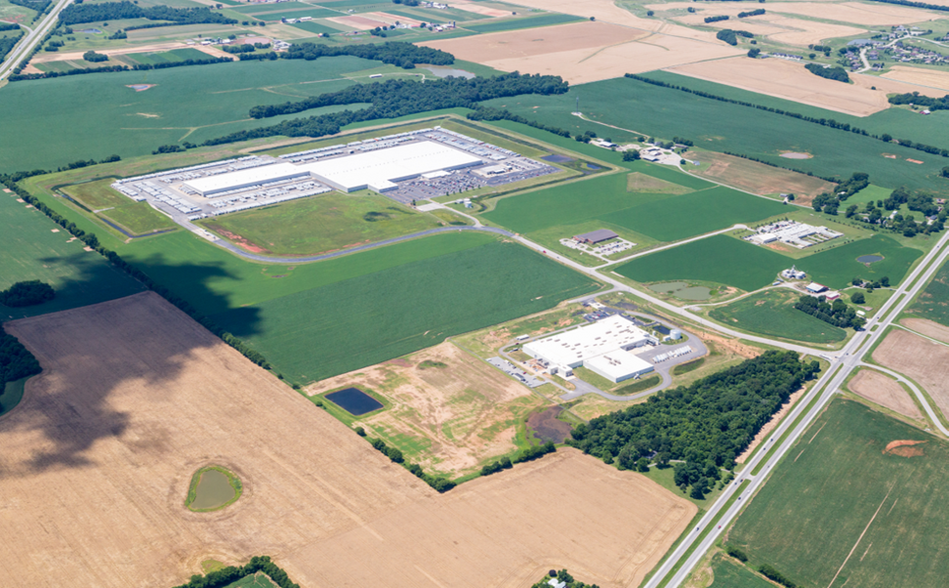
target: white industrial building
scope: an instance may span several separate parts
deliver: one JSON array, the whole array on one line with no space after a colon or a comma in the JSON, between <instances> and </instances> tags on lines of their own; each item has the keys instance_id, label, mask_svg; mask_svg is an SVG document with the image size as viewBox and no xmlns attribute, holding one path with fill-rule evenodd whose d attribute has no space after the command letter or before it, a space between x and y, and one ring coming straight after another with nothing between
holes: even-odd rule
<instances>
[{"instance_id":1,"label":"white industrial building","mask_svg":"<svg viewBox=\"0 0 949 588\"><path fill-rule=\"evenodd\" d=\"M614 315L590 325L532 342L523 347L523 351L532 357L547 363L550 367L560 371L567 372L581 365L615 382L622 381L652 371L653 365L630 353L630 349L659 344L656 338L622 317Z\"/></svg>"},{"instance_id":2,"label":"white industrial building","mask_svg":"<svg viewBox=\"0 0 949 588\"><path fill-rule=\"evenodd\" d=\"M396 188L398 181L482 164L483 159L438 142L426 140L299 165L288 163L279 163L189 180L184 185L205 197L212 197L255 186L262 186L308 176L346 193L367 188L381 193Z\"/></svg>"}]
</instances>

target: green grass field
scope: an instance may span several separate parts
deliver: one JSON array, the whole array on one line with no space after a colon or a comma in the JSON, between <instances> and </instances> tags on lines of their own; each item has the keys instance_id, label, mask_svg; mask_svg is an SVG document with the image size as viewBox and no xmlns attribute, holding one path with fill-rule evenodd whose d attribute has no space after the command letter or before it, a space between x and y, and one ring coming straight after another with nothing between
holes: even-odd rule
<instances>
[{"instance_id":1,"label":"green grass field","mask_svg":"<svg viewBox=\"0 0 949 588\"><path fill-rule=\"evenodd\" d=\"M5 130L22 140L0 142L0 173L39 168L48 169L81 159L102 159L116 152L124 158L149 154L159 146L185 140L197 143L235 131L275 124L285 117L262 120L249 119L248 110L254 105L280 103L320 93L335 91L354 83L342 77L347 73L377 66L378 62L349 57L333 57L310 62L302 60L282 60L271 62L239 62L138 72L91 74L8 84L0 94L0 110L19 114L5 121ZM156 84L146 91L136 92L126 86L133 84Z\"/></svg>"},{"instance_id":2,"label":"green grass field","mask_svg":"<svg viewBox=\"0 0 949 588\"><path fill-rule=\"evenodd\" d=\"M268 21L278 21L282 19L297 19L301 17L324 18L344 16L344 13L319 7L310 6L300 9L288 9L277 11L266 11L258 9L254 12L245 13L259 20ZM283 6L283 3L277 6Z\"/></svg>"},{"instance_id":3,"label":"green grass field","mask_svg":"<svg viewBox=\"0 0 949 588\"><path fill-rule=\"evenodd\" d=\"M724 284L748 291L763 287L773 280L779 272L793 264L799 269L807 272L809 278L832 288L844 288L855 277L874 280L887 276L893 286L902 280L911 266L923 254L919 250L902 246L892 238L884 235L877 235L817 253L802 259L792 259L765 247L756 246L725 235L717 235L712 237L644 256L615 268L616 272L639 282L657 282L681 280L697 280ZM867 267L855 259L865 254L881 254L885 259Z\"/></svg>"},{"instance_id":4,"label":"green grass field","mask_svg":"<svg viewBox=\"0 0 949 588\"><path fill-rule=\"evenodd\" d=\"M25 384L28 378L23 378L10 382L6 382L2 390L0 390L0 415L3 415L16 407L22 399L25 388Z\"/></svg>"},{"instance_id":5,"label":"green grass field","mask_svg":"<svg viewBox=\"0 0 949 588\"><path fill-rule=\"evenodd\" d=\"M212 315L212 319L263 353L292 382L303 384L370 365L434 345L451 336L550 308L563 300L596 290L598 284L525 248L492 241L454 252L402 263L282 297L274 297L248 308L235 308ZM354 259L349 257L317 264L318 271L349 271ZM382 257L399 252L387 252L398 245L382 249Z\"/></svg>"},{"instance_id":6,"label":"green grass field","mask_svg":"<svg viewBox=\"0 0 949 588\"><path fill-rule=\"evenodd\" d=\"M774 584L751 571L733 559L719 553L714 556L711 563L711 568L714 580L708 588L774 588Z\"/></svg>"},{"instance_id":7,"label":"green grass field","mask_svg":"<svg viewBox=\"0 0 949 588\"><path fill-rule=\"evenodd\" d=\"M332 34L338 33L343 29L339 28L334 28L329 22L323 21L306 21L308 22L296 23L289 25L314 34L321 34L323 33Z\"/></svg>"},{"instance_id":8,"label":"green grass field","mask_svg":"<svg viewBox=\"0 0 949 588\"><path fill-rule=\"evenodd\" d=\"M292 201L277 205L205 220L198 224L227 237L223 232L240 236L269 253L281 255L309 255L387 239L436 227L441 224L430 215L419 213L384 196L365 194L342 194L333 192L328 194Z\"/></svg>"},{"instance_id":9,"label":"green grass field","mask_svg":"<svg viewBox=\"0 0 949 588\"><path fill-rule=\"evenodd\" d=\"M949 286L949 263L945 263L937 272L932 280L918 296L914 303L904 312L907 317L928 319L938 323L949 326Z\"/></svg>"},{"instance_id":10,"label":"green grass field","mask_svg":"<svg viewBox=\"0 0 949 588\"><path fill-rule=\"evenodd\" d=\"M796 309L792 305L801 296L797 293L783 290L771 290L753 295L728 305L716 307L709 313L711 317L730 327L736 327L758 334L811 343L835 343L845 339L847 332L843 329L836 327Z\"/></svg>"},{"instance_id":11,"label":"green grass field","mask_svg":"<svg viewBox=\"0 0 949 588\"><path fill-rule=\"evenodd\" d=\"M66 186L61 189L71 198L104 220L120 227L128 235L137 236L174 229L178 226L168 217L157 211L145 202L136 202L110 188L112 177L101 180Z\"/></svg>"},{"instance_id":12,"label":"green grass field","mask_svg":"<svg viewBox=\"0 0 949 588\"><path fill-rule=\"evenodd\" d=\"M169 51L157 53L140 53L126 55L134 62L144 64L173 63L177 63L191 59L196 60L201 60L208 59L209 55L193 48L186 48L182 49L176 49Z\"/></svg>"},{"instance_id":13,"label":"green grass field","mask_svg":"<svg viewBox=\"0 0 949 588\"><path fill-rule=\"evenodd\" d=\"M800 439L729 532L729 542L745 550L754 566L768 562L803 588L841 587L866 588L885 586L942 587L949 572L949 511L944 507L949 499L949 447L948 443L852 401L836 400ZM922 454L910 457L884 453L887 444L897 440L923 441L914 447Z\"/></svg>"},{"instance_id":14,"label":"green grass field","mask_svg":"<svg viewBox=\"0 0 949 588\"><path fill-rule=\"evenodd\" d=\"M463 25L463 28L480 33L490 33L540 27L563 24L574 22L580 22L586 19L571 15L556 13L541 14L542 15L508 19L495 19L490 21L467 25Z\"/></svg>"},{"instance_id":15,"label":"green grass field","mask_svg":"<svg viewBox=\"0 0 949 588\"><path fill-rule=\"evenodd\" d=\"M944 158L859 135L760 110L723 102L626 78L619 78L574 86L568 93L554 96L505 98L485 102L490 106L504 106L517 114L576 133L591 130L602 136L625 139L621 132L571 115L578 97L584 114L587 118L639 133L670 139L674 136L685 137L707 149L739 153L822 176L846 178L855 172L868 171L874 184L893 189L901 185L949 193L949 182L939 176L939 172L949 161ZM949 147L949 142L936 136L941 125L932 124L934 130L906 132L894 120L881 123L876 131L945 148ZM791 160L780 157L782 151L809 152L815 157L805 160ZM677 75L676 83L688 87L699 86L699 81ZM765 103L767 98L747 92L743 99L753 103ZM835 112L824 111L823 117L840 120L845 116ZM805 109L796 104L787 107L791 111L800 112ZM860 118L855 124L862 129L868 127ZM896 154L896 159L884 158L883 153ZM911 163L907 159L922 160L922 165ZM921 125L924 117L914 115ZM661 77L649 72L646 77Z\"/></svg>"},{"instance_id":16,"label":"green grass field","mask_svg":"<svg viewBox=\"0 0 949 588\"><path fill-rule=\"evenodd\" d=\"M0 226L5 227L0 233L0 251L5 252L0 258L0 290L6 289L16 282L30 280L40 280L50 284L56 292L56 299L37 306L21 308L0 307L0 321L48 313L97 303L133 294L143 289L140 284L114 268L97 253L84 250L84 244L78 240L69 241L72 236L40 212L16 201L12 194L0 192Z\"/></svg>"}]
</instances>

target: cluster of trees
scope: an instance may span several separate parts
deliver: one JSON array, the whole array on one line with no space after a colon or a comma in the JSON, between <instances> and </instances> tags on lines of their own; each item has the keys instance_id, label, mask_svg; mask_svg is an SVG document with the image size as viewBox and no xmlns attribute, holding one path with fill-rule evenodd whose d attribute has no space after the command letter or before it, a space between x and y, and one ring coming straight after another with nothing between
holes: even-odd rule
<instances>
[{"instance_id":1,"label":"cluster of trees","mask_svg":"<svg viewBox=\"0 0 949 588\"><path fill-rule=\"evenodd\" d=\"M740 549L736 547L728 545L730 546L726 546L726 553L730 556L742 562L748 562L748 556Z\"/></svg>"},{"instance_id":2,"label":"cluster of trees","mask_svg":"<svg viewBox=\"0 0 949 588\"><path fill-rule=\"evenodd\" d=\"M691 487L690 496L695 499L703 499L710 490L710 486L721 479L721 469L713 463L708 463L704 467L695 462L686 462L674 465L674 483L685 492ZM668 467L668 463L659 462L659 467ZM729 473L726 483L733 478L733 474Z\"/></svg>"},{"instance_id":3,"label":"cluster of trees","mask_svg":"<svg viewBox=\"0 0 949 588\"><path fill-rule=\"evenodd\" d=\"M838 66L832 67L826 67L820 64L810 63L804 67L813 74L821 77L837 81L848 83L850 82L849 74L843 68Z\"/></svg>"},{"instance_id":4,"label":"cluster of trees","mask_svg":"<svg viewBox=\"0 0 949 588\"><path fill-rule=\"evenodd\" d=\"M860 218L866 223L901 233L908 238L919 234L931 234L941 232L944 228L949 212L942 210L935 204L933 195L924 191L911 192L902 186L893 191L885 200L871 201L867 202ZM834 194L822 193L813 199L812 206L815 211L833 215L837 215L842 202L846 201L849 197L866 187L869 183L867 174L855 173L850 180L841 183ZM891 216L883 211L895 211L905 204L911 211L920 212L924 217L919 224L911 214L903 215L899 213ZM855 204L848 207L845 212L846 218L853 218L858 212L859 207ZM931 223L925 217L935 217Z\"/></svg>"},{"instance_id":5,"label":"cluster of trees","mask_svg":"<svg viewBox=\"0 0 949 588\"><path fill-rule=\"evenodd\" d=\"M753 11L741 12L738 14L738 18L744 18L753 16L762 15L766 13L766 9L758 9Z\"/></svg>"},{"instance_id":6,"label":"cluster of trees","mask_svg":"<svg viewBox=\"0 0 949 588\"><path fill-rule=\"evenodd\" d=\"M356 111L345 110L340 112L285 121L277 125L242 131L207 141L203 145L213 145L278 135L294 137L304 136L317 137L337 133L342 126L355 122L398 117L433 110L458 107L477 108L478 101L525 94L557 94L566 92L569 85L558 76L522 75L516 72L488 78L449 78L430 81L423 84L414 81L393 79L381 83L357 84L336 92L311 97L299 102L289 102L277 105L256 106L249 113L255 119L295 113L322 106L371 103L370 107Z\"/></svg>"},{"instance_id":7,"label":"cluster of trees","mask_svg":"<svg viewBox=\"0 0 949 588\"><path fill-rule=\"evenodd\" d=\"M802 295L793 307L832 325L843 328L852 328L857 330L863 327L866 321L861 317L857 316L855 310L840 299L834 300L832 304L828 304L823 296L817 297Z\"/></svg>"},{"instance_id":8,"label":"cluster of trees","mask_svg":"<svg viewBox=\"0 0 949 588\"><path fill-rule=\"evenodd\" d=\"M89 50L83 54L83 60L90 62L99 62L108 61L108 56L104 54L97 53L93 50Z\"/></svg>"},{"instance_id":9,"label":"cluster of trees","mask_svg":"<svg viewBox=\"0 0 949 588\"><path fill-rule=\"evenodd\" d=\"M52 0L10 0L11 4L17 5L37 11L37 14L33 19L34 23L52 4Z\"/></svg>"},{"instance_id":10,"label":"cluster of trees","mask_svg":"<svg viewBox=\"0 0 949 588\"><path fill-rule=\"evenodd\" d=\"M693 94L702 97L765 111L780 115L798 119L811 123L874 138L889 143L893 138L885 133L881 135L871 134L864 130L846 123L840 123L833 119L816 118L763 105L746 102L717 95L706 92L655 80L635 74L626 73L625 77L658 86ZM949 150L935 148L924 145L901 140L899 144L915 149L939 154L944 157L949 157Z\"/></svg>"},{"instance_id":11,"label":"cluster of trees","mask_svg":"<svg viewBox=\"0 0 949 588\"><path fill-rule=\"evenodd\" d=\"M586 584L575 579L566 569L563 569L558 571L552 570L541 580L532 586L532 588L549 588L549 578L556 578L557 582L562 582L566 584L566 588L600 588L595 584Z\"/></svg>"},{"instance_id":12,"label":"cluster of trees","mask_svg":"<svg viewBox=\"0 0 949 588\"><path fill-rule=\"evenodd\" d=\"M221 47L225 52L233 54L251 53L258 49L269 49L272 45L269 43L260 43L258 42L253 44L248 43L236 45L225 45Z\"/></svg>"},{"instance_id":13,"label":"cluster of trees","mask_svg":"<svg viewBox=\"0 0 949 588\"><path fill-rule=\"evenodd\" d=\"M944 11L949 11L949 6L945 5L938 5L908 0L870 0L874 1L912 7L921 8L929 10Z\"/></svg>"},{"instance_id":14,"label":"cluster of trees","mask_svg":"<svg viewBox=\"0 0 949 588\"><path fill-rule=\"evenodd\" d=\"M611 463L619 457L621 467L628 467L643 457L656 458L659 463L667 463L671 460L683 460L707 470L708 466L734 468L734 459L744 451L761 428L792 394L820 370L818 362L802 363L795 352L768 351L760 356L697 381L688 386L660 392L644 403L599 417L576 427L567 443Z\"/></svg>"},{"instance_id":15,"label":"cluster of trees","mask_svg":"<svg viewBox=\"0 0 949 588\"><path fill-rule=\"evenodd\" d=\"M237 24L238 21L227 17L206 7L186 8L181 9L163 5L159 5L143 8L126 0L118 2L106 2L93 4L75 3L64 9L59 16L60 23L65 25L126 19L139 19L168 21L174 25L211 23L222 24ZM156 25L146 25L138 27L127 27L128 31L134 28L149 28Z\"/></svg>"},{"instance_id":16,"label":"cluster of trees","mask_svg":"<svg viewBox=\"0 0 949 588\"><path fill-rule=\"evenodd\" d=\"M0 323L0 391L2 391L6 383L41 373L40 364L32 354L14 337L5 332Z\"/></svg>"},{"instance_id":17,"label":"cluster of trees","mask_svg":"<svg viewBox=\"0 0 949 588\"><path fill-rule=\"evenodd\" d=\"M35 74L14 74L9 77L9 81L22 81L85 74L130 71L139 71L196 65L204 65L220 63L231 63L232 59L228 57L210 57L203 59L189 59L178 62L169 62L150 64L137 64L131 67L123 65L106 66L74 69L61 72L53 71Z\"/></svg>"},{"instance_id":18,"label":"cluster of trees","mask_svg":"<svg viewBox=\"0 0 949 588\"><path fill-rule=\"evenodd\" d=\"M760 53L761 52L759 48L753 48L748 51L747 56L750 58L754 59L758 57Z\"/></svg>"},{"instance_id":19,"label":"cluster of trees","mask_svg":"<svg viewBox=\"0 0 949 588\"><path fill-rule=\"evenodd\" d=\"M623 152L623 156L622 158L624 162L636 161L641 159L641 155L638 150L632 149Z\"/></svg>"},{"instance_id":20,"label":"cluster of trees","mask_svg":"<svg viewBox=\"0 0 949 588\"><path fill-rule=\"evenodd\" d=\"M249 563L243 566L230 566L210 573L205 576L193 575L188 583L181 585L175 588L224 588L246 577L261 572L265 574L280 588L301 588L298 584L292 582L284 570L275 565L269 556L255 556L250 559Z\"/></svg>"},{"instance_id":21,"label":"cluster of trees","mask_svg":"<svg viewBox=\"0 0 949 588\"><path fill-rule=\"evenodd\" d=\"M66 44L62 41L58 40L52 40L44 47L44 51L51 52L56 52Z\"/></svg>"},{"instance_id":22,"label":"cluster of trees","mask_svg":"<svg viewBox=\"0 0 949 588\"><path fill-rule=\"evenodd\" d=\"M24 307L36 305L55 299L55 292L51 286L38 280L16 282L8 290L0 291L0 304L9 307Z\"/></svg>"},{"instance_id":23,"label":"cluster of trees","mask_svg":"<svg viewBox=\"0 0 949 588\"><path fill-rule=\"evenodd\" d=\"M812 44L807 47L812 50L817 52L821 52L825 54L825 56L829 56L830 52L832 51L832 47L818 44Z\"/></svg>"},{"instance_id":24,"label":"cluster of trees","mask_svg":"<svg viewBox=\"0 0 949 588\"><path fill-rule=\"evenodd\" d=\"M787 578L785 576L772 566L768 564L762 564L758 569L760 573L771 580L788 588L796 588L796 584Z\"/></svg>"},{"instance_id":25,"label":"cluster of trees","mask_svg":"<svg viewBox=\"0 0 949 588\"><path fill-rule=\"evenodd\" d=\"M414 68L415 64L450 65L454 63L454 55L440 50L419 46L404 42L387 42L383 43L345 46L334 46L310 43L293 44L286 52L281 53L241 54L241 60L249 60L298 59L313 60L323 57L351 56L380 61L384 63L410 69Z\"/></svg>"},{"instance_id":26,"label":"cluster of trees","mask_svg":"<svg viewBox=\"0 0 949 588\"><path fill-rule=\"evenodd\" d=\"M730 18L728 15L719 15L717 16L713 16L705 17L704 20L705 23L709 23L727 20Z\"/></svg>"},{"instance_id":27,"label":"cluster of trees","mask_svg":"<svg viewBox=\"0 0 949 588\"><path fill-rule=\"evenodd\" d=\"M0 64L4 61L7 55L22 37L24 33L20 32L19 34L5 37L0 37Z\"/></svg>"},{"instance_id":28,"label":"cluster of trees","mask_svg":"<svg viewBox=\"0 0 949 588\"><path fill-rule=\"evenodd\" d=\"M722 29L716 34L716 38L725 42L733 46L737 45L737 37L753 38L755 36L751 33L743 30Z\"/></svg>"},{"instance_id":29,"label":"cluster of trees","mask_svg":"<svg viewBox=\"0 0 949 588\"><path fill-rule=\"evenodd\" d=\"M35 170L28 172L18 172L12 175L0 175L0 182L25 201L33 206L87 245L109 260L114 266L140 282L147 288L164 298L231 346L257 365L270 371L271 367L262 354L251 348L238 338L227 332L207 317L200 313L185 300L177 296L167 288L153 280L146 274L123 259L116 253L102 246L94 233L88 233L57 213L31 194L18 186L17 182L28 177L49 173L44 170ZM283 379L283 375L275 372L278 378Z\"/></svg>"},{"instance_id":30,"label":"cluster of trees","mask_svg":"<svg viewBox=\"0 0 949 588\"><path fill-rule=\"evenodd\" d=\"M412 7L419 6L419 0L391 0L396 4L401 4L403 5Z\"/></svg>"},{"instance_id":31,"label":"cluster of trees","mask_svg":"<svg viewBox=\"0 0 949 588\"><path fill-rule=\"evenodd\" d=\"M176 144L162 145L151 153L154 155L181 152L198 147L194 144L186 141L180 145Z\"/></svg>"},{"instance_id":32,"label":"cluster of trees","mask_svg":"<svg viewBox=\"0 0 949 588\"><path fill-rule=\"evenodd\" d=\"M851 283L855 286L865 287L869 293L882 287L890 287L890 282L888 276L884 276L877 280L872 282L861 278L854 278ZM862 304L865 300L863 294L858 292L851 295L851 300L856 304ZM859 300L854 297L859 296Z\"/></svg>"},{"instance_id":33,"label":"cluster of trees","mask_svg":"<svg viewBox=\"0 0 949 588\"><path fill-rule=\"evenodd\" d=\"M570 132L560 128L551 126L514 114L507 110L498 108L479 106L474 111L467 114L465 118L475 121L486 121L507 120L537 128L567 138L571 137Z\"/></svg>"},{"instance_id":34,"label":"cluster of trees","mask_svg":"<svg viewBox=\"0 0 949 588\"><path fill-rule=\"evenodd\" d=\"M0 22L0 31L4 31L15 30L20 28L18 24L14 23Z\"/></svg>"},{"instance_id":35,"label":"cluster of trees","mask_svg":"<svg viewBox=\"0 0 949 588\"><path fill-rule=\"evenodd\" d=\"M912 104L914 105L923 106L932 111L939 110L949 110L949 95L938 98L921 95L917 92L892 95L887 98L891 104L900 105Z\"/></svg>"}]
</instances>

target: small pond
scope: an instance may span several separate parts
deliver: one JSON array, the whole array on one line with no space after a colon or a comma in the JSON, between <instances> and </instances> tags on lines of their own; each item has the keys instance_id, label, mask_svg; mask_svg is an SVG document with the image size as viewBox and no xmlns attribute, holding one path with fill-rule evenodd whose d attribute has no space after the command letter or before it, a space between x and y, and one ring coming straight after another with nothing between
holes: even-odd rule
<instances>
[{"instance_id":1,"label":"small pond","mask_svg":"<svg viewBox=\"0 0 949 588\"><path fill-rule=\"evenodd\" d=\"M711 298L711 291L708 287L700 286L692 286L685 282L668 282L666 283L661 283L648 286L649 289L659 293L670 294L678 298L685 300L697 300L695 301L707 300Z\"/></svg>"},{"instance_id":2,"label":"small pond","mask_svg":"<svg viewBox=\"0 0 949 588\"><path fill-rule=\"evenodd\" d=\"M326 398L353 415L358 416L368 413L383 407L383 405L371 396L356 388L348 388L326 395Z\"/></svg>"},{"instance_id":3,"label":"small pond","mask_svg":"<svg viewBox=\"0 0 949 588\"><path fill-rule=\"evenodd\" d=\"M552 154L550 155L544 156L540 159L550 162L557 163L567 163L575 160L573 158L558 154Z\"/></svg>"},{"instance_id":4,"label":"small pond","mask_svg":"<svg viewBox=\"0 0 949 588\"><path fill-rule=\"evenodd\" d=\"M470 72L463 70L445 67L430 66L425 68L437 77L441 78L452 77L456 77L468 79L476 78L476 75Z\"/></svg>"},{"instance_id":5,"label":"small pond","mask_svg":"<svg viewBox=\"0 0 949 588\"><path fill-rule=\"evenodd\" d=\"M234 498L237 490L231 485L227 475L217 470L209 469L201 474L195 492L195 499L190 505L191 510L206 510L218 508L226 504Z\"/></svg>"},{"instance_id":6,"label":"small pond","mask_svg":"<svg viewBox=\"0 0 949 588\"><path fill-rule=\"evenodd\" d=\"M883 260L883 256L877 255L864 255L857 258L857 261L860 263L869 264Z\"/></svg>"}]
</instances>

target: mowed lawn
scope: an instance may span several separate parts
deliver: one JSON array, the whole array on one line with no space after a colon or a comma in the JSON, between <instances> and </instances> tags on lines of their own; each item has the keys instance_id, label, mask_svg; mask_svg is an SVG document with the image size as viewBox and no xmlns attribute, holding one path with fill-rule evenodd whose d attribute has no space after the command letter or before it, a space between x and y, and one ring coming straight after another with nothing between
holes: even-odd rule
<instances>
[{"instance_id":1,"label":"mowed lawn","mask_svg":"<svg viewBox=\"0 0 949 588\"><path fill-rule=\"evenodd\" d=\"M430 215L417 212L383 195L330 193L206 220L200 222L204 227L232 240L238 237L270 253L278 255L310 255L345 248L413 233L440 226L439 221Z\"/></svg>"},{"instance_id":2,"label":"mowed lawn","mask_svg":"<svg viewBox=\"0 0 949 588\"><path fill-rule=\"evenodd\" d=\"M842 340L848 335L844 329L834 326L792 307L801 294L784 289L761 292L724 306L716 307L709 313L712 318L730 327L736 327L759 334L812 343L834 343Z\"/></svg>"},{"instance_id":3,"label":"mowed lawn","mask_svg":"<svg viewBox=\"0 0 949 588\"><path fill-rule=\"evenodd\" d=\"M765 247L755 245L724 235L718 235L641 257L619 266L614 271L631 279L644 283L679 280L699 280L719 283L749 291L766 286L781 271L793 265L807 273L810 279L832 288L844 288L856 277L874 280L887 276L893 286L902 280L911 266L923 253L919 250L901 246L896 240L884 235L875 235L800 259L792 259ZM866 266L856 260L860 255L879 254L884 256L884 260Z\"/></svg>"},{"instance_id":4,"label":"mowed lawn","mask_svg":"<svg viewBox=\"0 0 949 588\"><path fill-rule=\"evenodd\" d=\"M799 440L729 533L729 542L746 551L755 567L765 562L772 565L802 587L846 586L850 588L876 588L884 586L911 586L915 588L942 588L949 572L949 444L852 401L836 400ZM887 445L896 440L922 441L913 447L920 455L909 457L885 453Z\"/></svg>"},{"instance_id":5,"label":"mowed lawn","mask_svg":"<svg viewBox=\"0 0 949 588\"><path fill-rule=\"evenodd\" d=\"M594 220L610 223L661 241L674 241L729 227L737 223L755 222L787 211L787 207L778 202L753 196L728 188L709 184L681 173L661 174L652 166L635 170L687 188L700 189L682 194L635 192L628 191L627 174L617 174L563 185L501 200L494 210L483 215L489 221L526 235L560 226L574 225L581 221Z\"/></svg>"},{"instance_id":6,"label":"mowed lawn","mask_svg":"<svg viewBox=\"0 0 949 588\"><path fill-rule=\"evenodd\" d=\"M70 240L72 236L42 213L18 201L14 194L0 192L0 249L0 290L5 290L18 281L40 280L51 285L56 292L56 299L36 306L21 308L10 308L0 305L0 321L31 316L88 305L136 293L144 289L139 283L116 269L95 251L84 251L84 243L78 240Z\"/></svg>"},{"instance_id":7,"label":"mowed lawn","mask_svg":"<svg viewBox=\"0 0 949 588\"><path fill-rule=\"evenodd\" d=\"M368 366L440 343L447 337L551 308L563 300L594 291L599 286L594 281L521 246L492 240L479 246L403 264L260 303L250 309L236 308L210 317L230 332L241 335L293 383L303 384ZM245 334L244 318L253 317L256 332ZM331 264L347 263L350 258L323 262L331 272Z\"/></svg>"}]
</instances>

